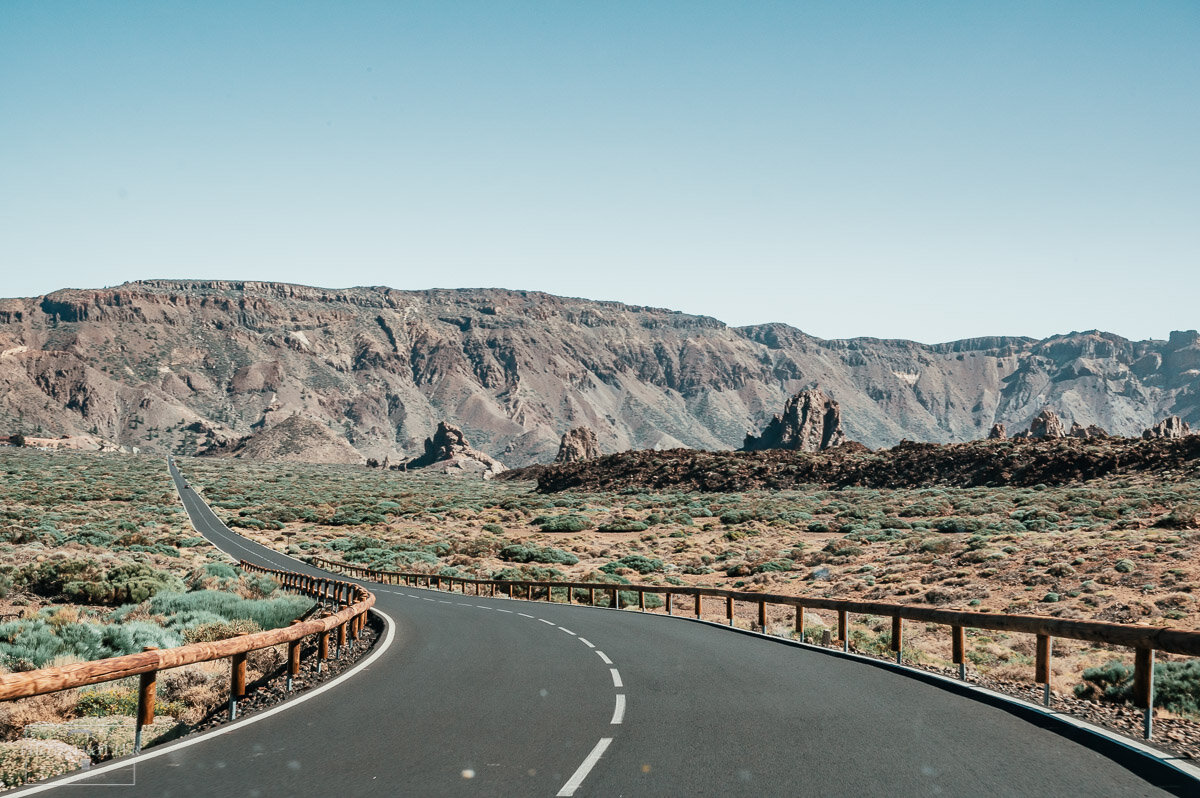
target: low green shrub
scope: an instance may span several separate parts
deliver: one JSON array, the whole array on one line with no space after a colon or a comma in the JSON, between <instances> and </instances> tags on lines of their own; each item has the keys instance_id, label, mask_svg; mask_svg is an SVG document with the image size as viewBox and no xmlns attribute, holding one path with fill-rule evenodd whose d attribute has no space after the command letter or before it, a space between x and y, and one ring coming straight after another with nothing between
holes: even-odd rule
<instances>
[{"instance_id":1,"label":"low green shrub","mask_svg":"<svg viewBox=\"0 0 1200 798\"><path fill-rule=\"evenodd\" d=\"M598 532L612 533L633 532L645 531L649 527L646 523L632 519L622 518L615 518L600 524L597 528Z\"/></svg>"},{"instance_id":2,"label":"low green shrub","mask_svg":"<svg viewBox=\"0 0 1200 798\"><path fill-rule=\"evenodd\" d=\"M1154 704L1175 713L1190 716L1194 718L1200 717L1200 659L1190 659L1183 661L1162 662L1154 665ZM1102 666L1086 669L1082 675L1084 682L1075 686L1074 691L1078 698L1093 698L1098 694L1110 701L1124 703L1133 699L1134 668L1118 661L1112 661Z\"/></svg>"},{"instance_id":3,"label":"low green shrub","mask_svg":"<svg viewBox=\"0 0 1200 798\"><path fill-rule=\"evenodd\" d=\"M624 556L601 567L600 571L609 574L614 574L617 570L626 568L636 571L640 574L645 574L662 571L664 567L662 559L651 558L638 554L632 554Z\"/></svg>"},{"instance_id":4,"label":"low green shrub","mask_svg":"<svg viewBox=\"0 0 1200 798\"><path fill-rule=\"evenodd\" d=\"M522 563L536 562L540 563L573 565L579 563L579 558L573 554L554 547L542 547L534 545L512 544L501 549L498 554L499 558L506 561Z\"/></svg>"},{"instance_id":5,"label":"low green shrub","mask_svg":"<svg viewBox=\"0 0 1200 798\"><path fill-rule=\"evenodd\" d=\"M534 519L533 524L540 526L542 532L579 532L592 527L592 522L583 516L572 514L566 515L541 517Z\"/></svg>"}]
</instances>

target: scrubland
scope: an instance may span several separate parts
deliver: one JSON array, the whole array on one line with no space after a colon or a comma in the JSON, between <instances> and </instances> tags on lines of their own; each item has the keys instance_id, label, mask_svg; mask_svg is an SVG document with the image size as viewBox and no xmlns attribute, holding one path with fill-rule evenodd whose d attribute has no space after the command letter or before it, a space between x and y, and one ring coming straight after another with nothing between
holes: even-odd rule
<instances>
[{"instance_id":1,"label":"scrubland","mask_svg":"<svg viewBox=\"0 0 1200 798\"><path fill-rule=\"evenodd\" d=\"M275 595L278 585L271 579L243 573L189 527L162 461L156 458L64 452L52 453L0 448L0 654L0 674L138 652L146 646L168 647L286 625L312 604L295 596ZM0 704L0 785L11 786L76 768L85 760L96 761L132 750L137 679L130 679ZM146 743L184 732L227 700L228 663L203 663L163 672L158 682L157 721L143 733ZM270 648L248 657L251 682L283 664L283 653Z\"/></svg>"},{"instance_id":2,"label":"scrubland","mask_svg":"<svg viewBox=\"0 0 1200 798\"><path fill-rule=\"evenodd\" d=\"M473 577L711 586L791 595L874 600L939 607L1200 628L1196 603L1200 581L1200 481L1181 475L1120 477L1065 486L1016 488L808 489L730 493L675 492L537 493L532 483L491 481L343 466L261 463L224 459L181 459L181 470L229 525L257 541L297 556L316 555L381 569ZM154 645L171 645L224 624L274 625L296 608L272 609L260 618L251 606L271 607L272 584L240 574L190 529L160 459L142 456L0 451L2 482L0 662L12 669ZM1131 651L1058 639L1054 651L1054 689L1062 698L1120 702L1128 696ZM1032 684L1035 640L1029 635L968 631L968 673L979 680ZM1164 716L1200 717L1200 662L1160 656L1157 692ZM1 727L9 739L28 732L29 721L125 711L118 699L49 696L36 708L9 706ZM218 699L220 678L198 666L162 682L161 702L178 702L178 716L187 721ZM950 636L944 627L907 624L904 660L936 669L950 666ZM887 657L891 630L887 618L853 616L849 643L854 650ZM808 612L804 635L814 641L837 623L831 613ZM769 614L766 632L795 635L792 613L779 607ZM735 623L753 626L752 605L744 603ZM208 596L219 593L246 603L234 610ZM717 621L725 610L714 602L705 614ZM62 633L87 624L107 631Z\"/></svg>"}]
</instances>

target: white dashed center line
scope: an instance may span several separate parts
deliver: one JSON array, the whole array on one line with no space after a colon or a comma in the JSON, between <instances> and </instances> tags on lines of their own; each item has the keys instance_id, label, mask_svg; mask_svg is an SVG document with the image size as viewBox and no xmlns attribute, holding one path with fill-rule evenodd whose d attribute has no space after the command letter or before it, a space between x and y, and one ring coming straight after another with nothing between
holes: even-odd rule
<instances>
[{"instance_id":1,"label":"white dashed center line","mask_svg":"<svg viewBox=\"0 0 1200 798\"><path fill-rule=\"evenodd\" d=\"M595 648L594 644L584 638L580 637L578 639L584 644L590 648Z\"/></svg>"},{"instance_id":2,"label":"white dashed center line","mask_svg":"<svg viewBox=\"0 0 1200 798\"><path fill-rule=\"evenodd\" d=\"M555 625L553 621L551 621L544 619L539 618L538 620L543 623L553 626Z\"/></svg>"},{"instance_id":3,"label":"white dashed center line","mask_svg":"<svg viewBox=\"0 0 1200 798\"><path fill-rule=\"evenodd\" d=\"M522 617L530 619L533 619L534 616L527 614L519 612L517 614Z\"/></svg>"},{"instance_id":4,"label":"white dashed center line","mask_svg":"<svg viewBox=\"0 0 1200 798\"><path fill-rule=\"evenodd\" d=\"M557 794L557 798L562 798L573 795L612 742L612 738L601 738L585 760Z\"/></svg>"},{"instance_id":5,"label":"white dashed center line","mask_svg":"<svg viewBox=\"0 0 1200 798\"><path fill-rule=\"evenodd\" d=\"M624 718L626 703L626 699L624 694L617 694L615 697L616 701L613 716L610 725L618 725L622 723Z\"/></svg>"},{"instance_id":6,"label":"white dashed center line","mask_svg":"<svg viewBox=\"0 0 1200 798\"><path fill-rule=\"evenodd\" d=\"M611 675L613 680L614 687L620 688L624 686L619 672L616 668L610 668Z\"/></svg>"},{"instance_id":7,"label":"white dashed center line","mask_svg":"<svg viewBox=\"0 0 1200 798\"><path fill-rule=\"evenodd\" d=\"M612 661L603 651L597 650L595 652L601 659L606 665L613 665Z\"/></svg>"},{"instance_id":8,"label":"white dashed center line","mask_svg":"<svg viewBox=\"0 0 1200 798\"><path fill-rule=\"evenodd\" d=\"M564 627L559 626L558 628L563 631L573 636L576 636L576 633Z\"/></svg>"}]
</instances>

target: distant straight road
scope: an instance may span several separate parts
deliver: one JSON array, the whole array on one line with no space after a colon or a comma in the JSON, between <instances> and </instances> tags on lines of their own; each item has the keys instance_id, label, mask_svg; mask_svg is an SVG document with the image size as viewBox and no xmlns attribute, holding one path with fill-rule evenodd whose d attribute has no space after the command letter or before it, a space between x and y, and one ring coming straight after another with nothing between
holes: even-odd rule
<instances>
[{"instance_id":1,"label":"distant straight road","mask_svg":"<svg viewBox=\"0 0 1200 798\"><path fill-rule=\"evenodd\" d=\"M396 629L395 641L378 660L348 680L298 705L256 722L253 715L226 727L226 732L152 758L53 789L53 793L145 796L687 796L909 796L1135 796L1200 794L1200 783L1134 755L1116 762L1119 747L1039 722L1024 710L1002 708L891 669L687 620L625 611L485 598L411 588L369 585ZM236 535L188 488L173 463L170 468L193 524L207 538L234 558L316 574L322 572ZM119 791L98 785L125 782Z\"/></svg>"}]
</instances>

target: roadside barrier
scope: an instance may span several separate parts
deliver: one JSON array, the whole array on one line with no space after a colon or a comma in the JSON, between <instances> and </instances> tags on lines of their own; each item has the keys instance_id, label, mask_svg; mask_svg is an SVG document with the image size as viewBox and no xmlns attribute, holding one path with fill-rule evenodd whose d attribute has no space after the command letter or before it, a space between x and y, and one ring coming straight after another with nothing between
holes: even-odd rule
<instances>
[{"instance_id":1,"label":"roadside barrier","mask_svg":"<svg viewBox=\"0 0 1200 798\"><path fill-rule=\"evenodd\" d=\"M966 628L974 628L1036 635L1035 682L1044 686L1043 701L1048 707L1051 701L1051 664L1054 637L1133 648L1134 652L1134 704L1143 710L1143 732L1146 739L1153 738L1153 676L1155 651L1193 657L1200 656L1200 632L1171 628L1025 615L949 610L888 603L743 592L719 588L688 586L473 579L434 574L375 570L319 557L310 557L311 564L356 578L388 584L422 586L453 591L457 585L464 594L472 585L477 596L486 588L493 597L499 588L507 597L533 600L535 591L544 592L543 599L554 602L554 590L565 591L566 603L574 603L574 591L588 591L586 604L595 605L597 592L609 595L609 606L620 609L621 593L637 593L636 607L644 612L646 593L663 594L667 614L674 614L673 597L692 596L694 617L701 618L702 597L724 599L727 622L733 626L735 601L757 606L757 626L765 631L768 605L780 605L794 608L795 630L802 635L805 610L837 611L837 638L844 652L849 650L848 628L850 614L861 614L891 618L891 649L901 665L905 621L949 626L952 643L952 661L958 665L960 679L966 680Z\"/></svg>"},{"instance_id":2,"label":"roadside barrier","mask_svg":"<svg viewBox=\"0 0 1200 798\"><path fill-rule=\"evenodd\" d=\"M335 611L326 617L294 621L291 626L238 636L214 642L195 643L168 649L149 648L139 653L30 671L0 675L0 701L13 700L137 676L139 681L134 750L140 752L142 727L154 721L156 680L159 671L202 662L226 659L231 661L229 709L230 721L237 718L238 700L246 696L246 657L249 652L284 644L288 645L286 689L290 691L301 666L301 645L307 637L317 636L317 671L328 658L331 637L335 637L335 656L339 656L348 639L358 639L366 619L366 613L375 604L375 596L359 584L287 571L264 568L242 560L240 567L246 571L273 576L285 589L317 599L322 607Z\"/></svg>"}]
</instances>

